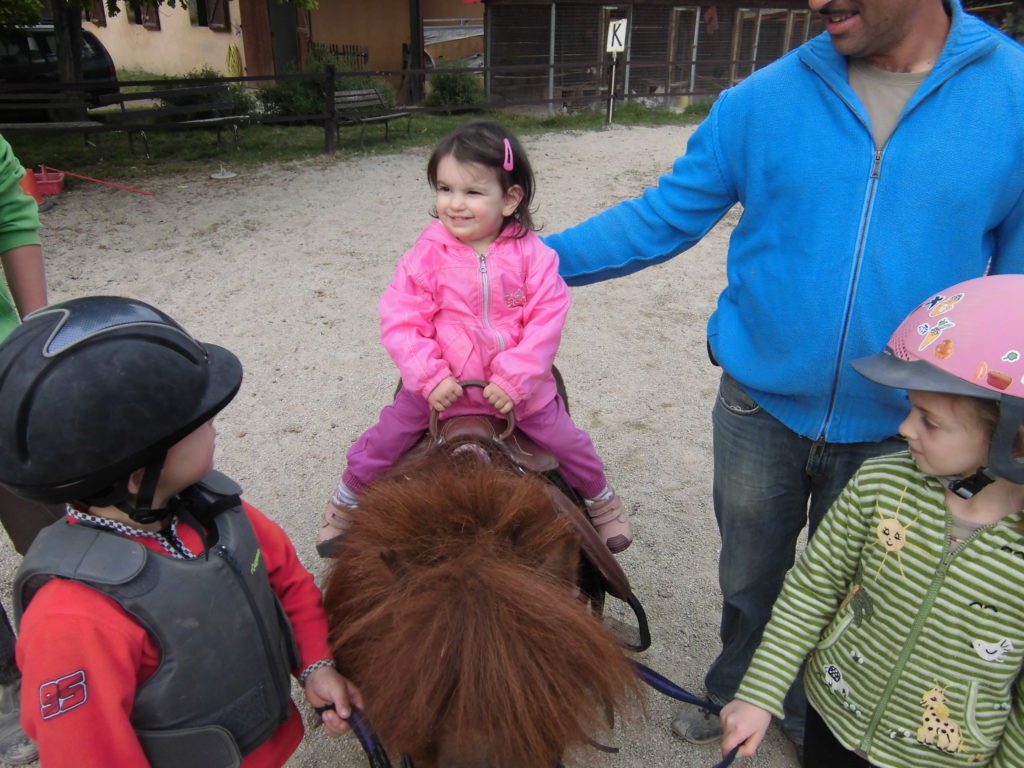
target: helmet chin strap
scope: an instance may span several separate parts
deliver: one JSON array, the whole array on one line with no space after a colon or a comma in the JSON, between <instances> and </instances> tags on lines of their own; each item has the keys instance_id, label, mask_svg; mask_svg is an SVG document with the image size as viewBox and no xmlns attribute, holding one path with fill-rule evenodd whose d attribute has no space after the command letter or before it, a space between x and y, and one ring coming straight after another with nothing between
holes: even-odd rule
<instances>
[{"instance_id":1,"label":"helmet chin strap","mask_svg":"<svg viewBox=\"0 0 1024 768\"><path fill-rule=\"evenodd\" d=\"M940 476L940 479L952 493L963 499L970 499L998 478L986 467L980 467L976 472L966 478L957 476Z\"/></svg>"},{"instance_id":2,"label":"helmet chin strap","mask_svg":"<svg viewBox=\"0 0 1024 768\"><path fill-rule=\"evenodd\" d=\"M153 508L152 504L158 482L166 456L166 451L152 460L144 467L141 483L133 505L125 501L117 503L116 507L127 514L135 522L142 524L157 522L167 516L168 508Z\"/></svg>"}]
</instances>

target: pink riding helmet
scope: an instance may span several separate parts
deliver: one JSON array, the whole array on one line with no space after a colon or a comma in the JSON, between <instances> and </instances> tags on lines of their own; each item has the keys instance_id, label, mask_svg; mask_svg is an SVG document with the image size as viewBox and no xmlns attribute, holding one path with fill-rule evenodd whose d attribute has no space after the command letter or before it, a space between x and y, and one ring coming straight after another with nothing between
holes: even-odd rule
<instances>
[{"instance_id":1,"label":"pink riding helmet","mask_svg":"<svg viewBox=\"0 0 1024 768\"><path fill-rule=\"evenodd\" d=\"M852 361L853 367L864 376L881 385L896 388L947 393L999 401L1000 417L990 445L989 467L997 475L1024 485L1024 461L1013 456L1015 440L1024 419L1024 274L1007 274L982 277L962 282L932 296L911 313L893 333L884 352Z\"/></svg>"}]
</instances>

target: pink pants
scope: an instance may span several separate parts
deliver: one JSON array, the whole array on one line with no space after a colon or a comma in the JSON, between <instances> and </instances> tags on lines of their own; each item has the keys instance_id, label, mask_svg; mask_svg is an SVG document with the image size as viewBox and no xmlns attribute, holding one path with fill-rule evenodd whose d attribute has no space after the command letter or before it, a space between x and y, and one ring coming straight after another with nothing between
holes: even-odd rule
<instances>
[{"instance_id":1,"label":"pink pants","mask_svg":"<svg viewBox=\"0 0 1024 768\"><path fill-rule=\"evenodd\" d=\"M354 493L362 493L365 487L388 469L423 437L429 423L430 407L424 398L401 388L393 403L382 409L378 423L365 432L347 453L348 465L341 479ZM597 496L607 485L603 464L587 432L577 428L565 408L563 400L558 395L546 406L525 419L516 421L517 427L541 448L550 453L558 460L561 472L570 485L587 498Z\"/></svg>"}]
</instances>

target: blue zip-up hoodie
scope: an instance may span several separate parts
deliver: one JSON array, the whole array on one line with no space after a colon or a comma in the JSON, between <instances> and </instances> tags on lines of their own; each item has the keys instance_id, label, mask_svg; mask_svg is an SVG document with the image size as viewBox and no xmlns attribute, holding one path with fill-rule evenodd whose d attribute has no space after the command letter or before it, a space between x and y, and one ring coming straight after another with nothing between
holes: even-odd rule
<instances>
[{"instance_id":1,"label":"blue zip-up hoodie","mask_svg":"<svg viewBox=\"0 0 1024 768\"><path fill-rule=\"evenodd\" d=\"M835 50L826 32L721 94L708 118L695 132L673 170L636 200L626 201L573 228L545 239L560 255L560 271L571 286L629 274L668 259L698 242L737 201L744 210L731 238L727 264L728 282L709 321L708 336L715 359L770 413L800 435L835 442L873 441L894 434L907 409L905 394L870 383L848 366L851 359L879 352L902 319L933 292L984 273L1024 272L1024 47L953 5L951 31L934 69L908 103L884 149L876 151L866 110L847 81L847 59Z\"/></svg>"}]
</instances>

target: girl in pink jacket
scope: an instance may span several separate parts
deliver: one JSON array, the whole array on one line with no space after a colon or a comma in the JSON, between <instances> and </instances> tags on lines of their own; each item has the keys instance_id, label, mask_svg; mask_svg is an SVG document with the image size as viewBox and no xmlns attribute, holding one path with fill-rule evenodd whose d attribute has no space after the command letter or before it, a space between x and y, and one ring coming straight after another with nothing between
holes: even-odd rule
<instances>
[{"instance_id":1,"label":"girl in pink jacket","mask_svg":"<svg viewBox=\"0 0 1024 768\"><path fill-rule=\"evenodd\" d=\"M382 342L401 372L402 386L393 403L383 409L378 423L365 432L347 454L348 466L326 508L317 548L323 557L334 553L358 503L358 494L420 440L427 427L431 408L448 416L515 409L517 426L541 447L555 456L567 481L587 499L588 514L612 553L622 552L631 542L631 532L621 500L607 482L602 463L588 434L575 426L556 390L552 367L572 298L558 271L558 255L537 237L530 210L535 185L532 170L519 141L506 129L492 121L473 121L454 130L433 150L426 173L436 196L433 222L401 260L380 304ZM485 389L464 389L457 382L472 379L487 381Z\"/></svg>"}]
</instances>

